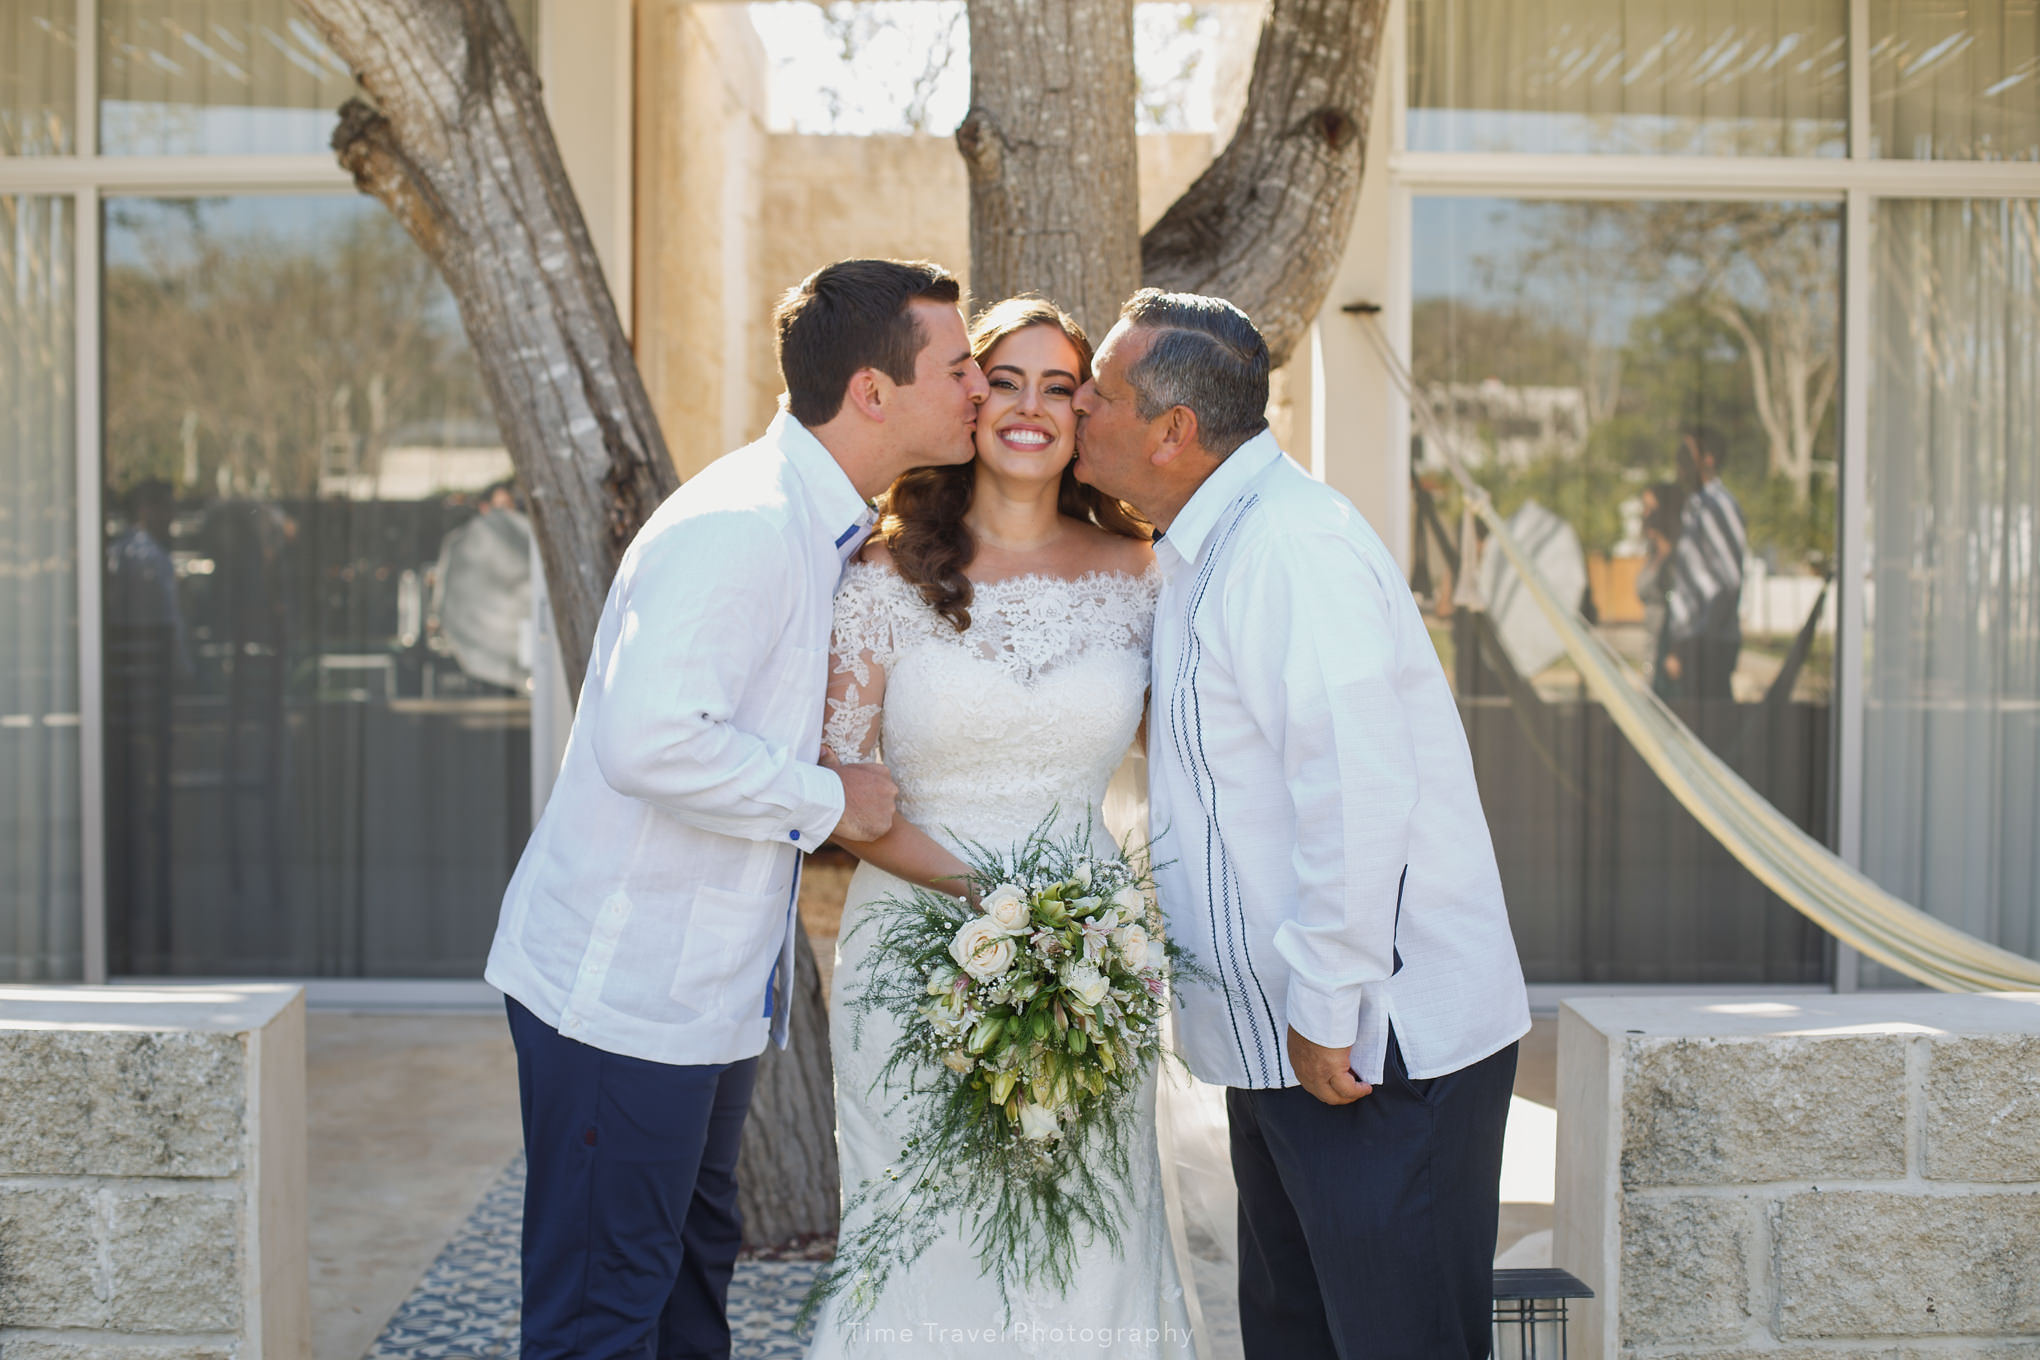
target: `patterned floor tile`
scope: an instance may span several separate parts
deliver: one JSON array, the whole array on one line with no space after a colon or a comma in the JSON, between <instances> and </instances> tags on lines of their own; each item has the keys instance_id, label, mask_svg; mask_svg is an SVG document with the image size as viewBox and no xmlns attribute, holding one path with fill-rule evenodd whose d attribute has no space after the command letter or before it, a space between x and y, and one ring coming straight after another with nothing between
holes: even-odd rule
<instances>
[{"instance_id":1,"label":"patterned floor tile","mask_svg":"<svg viewBox=\"0 0 2040 1360\"><path fill-rule=\"evenodd\" d=\"M525 1174L522 1155L512 1161L385 1327L364 1360L510 1360L517 1355L519 1311L519 1243ZM806 1346L794 1336L792 1323L819 1267L807 1261L741 1261L732 1282L729 1305L734 1360L801 1360Z\"/></svg>"}]
</instances>

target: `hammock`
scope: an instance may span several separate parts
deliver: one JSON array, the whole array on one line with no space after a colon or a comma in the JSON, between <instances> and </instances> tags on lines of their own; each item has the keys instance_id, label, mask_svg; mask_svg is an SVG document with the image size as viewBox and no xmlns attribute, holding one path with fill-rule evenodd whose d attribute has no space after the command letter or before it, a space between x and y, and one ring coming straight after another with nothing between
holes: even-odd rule
<instances>
[{"instance_id":1,"label":"hammock","mask_svg":"<svg viewBox=\"0 0 2040 1360\"><path fill-rule=\"evenodd\" d=\"M1884 965L1936 989L1953 992L2040 991L2040 963L1971 936L1885 891L1784 816L1702 742L1549 586L1439 429L1428 403L1419 399L1412 377L1379 328L1376 309L1364 303L1345 309L1357 314L1392 380L1471 505L1564 645L1587 689L1670 792L1734 857L1783 901L1842 942Z\"/></svg>"}]
</instances>

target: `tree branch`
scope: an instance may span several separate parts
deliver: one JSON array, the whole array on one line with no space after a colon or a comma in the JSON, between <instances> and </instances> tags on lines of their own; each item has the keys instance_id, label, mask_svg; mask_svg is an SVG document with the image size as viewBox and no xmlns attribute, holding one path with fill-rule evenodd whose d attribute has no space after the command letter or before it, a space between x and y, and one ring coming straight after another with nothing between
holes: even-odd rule
<instances>
[{"instance_id":1,"label":"tree branch","mask_svg":"<svg viewBox=\"0 0 2040 1360\"><path fill-rule=\"evenodd\" d=\"M1141 247L1142 280L1150 286L1223 295L1249 313L1265 334L1275 363L1285 362L1317 313L1343 256L1361 182L1386 0L1274 0L1258 46L1247 102L1234 136L1218 158L1146 234Z\"/></svg>"}]
</instances>

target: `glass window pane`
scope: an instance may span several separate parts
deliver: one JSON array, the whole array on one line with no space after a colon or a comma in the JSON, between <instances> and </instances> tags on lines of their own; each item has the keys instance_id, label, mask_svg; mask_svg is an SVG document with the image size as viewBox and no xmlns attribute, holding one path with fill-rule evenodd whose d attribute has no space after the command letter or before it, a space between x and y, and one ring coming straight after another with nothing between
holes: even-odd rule
<instances>
[{"instance_id":1,"label":"glass window pane","mask_svg":"<svg viewBox=\"0 0 2040 1360\"><path fill-rule=\"evenodd\" d=\"M474 976L483 962L501 895L529 827L531 535L453 303L428 263L378 203L343 195L195 200L110 199L105 210L107 572L106 604L110 969L123 974Z\"/></svg>"},{"instance_id":2,"label":"glass window pane","mask_svg":"<svg viewBox=\"0 0 2040 1360\"><path fill-rule=\"evenodd\" d=\"M73 204L68 197L0 197L0 980L76 979L82 971L79 703L78 699Z\"/></svg>"},{"instance_id":3,"label":"glass window pane","mask_svg":"<svg viewBox=\"0 0 2040 1360\"><path fill-rule=\"evenodd\" d=\"M1554 582L1703 739L1788 816L1824 839L1828 830L1834 600L1826 585L1834 545L1839 214L1828 205L1419 199L1415 205L1413 371L1444 442L1470 466ZM1810 983L1828 975L1826 938L1743 869L1667 791L1585 690L1559 642L1502 558L1465 532L1444 449L1420 433L1415 451L1413 582L1458 695L1526 969L1533 980L1561 982Z\"/></svg>"},{"instance_id":4,"label":"glass window pane","mask_svg":"<svg viewBox=\"0 0 2040 1360\"><path fill-rule=\"evenodd\" d=\"M1847 0L1714 0L1676 5L1647 0L1411 0L1407 146L1421 151L1827 156L1847 154Z\"/></svg>"},{"instance_id":5,"label":"glass window pane","mask_svg":"<svg viewBox=\"0 0 2040 1360\"><path fill-rule=\"evenodd\" d=\"M1871 117L1874 154L1905 159L2040 160L2040 0L1871 0Z\"/></svg>"},{"instance_id":6,"label":"glass window pane","mask_svg":"<svg viewBox=\"0 0 2040 1360\"><path fill-rule=\"evenodd\" d=\"M77 56L74 0L7 0L0 4L0 155L66 155L75 151L74 138Z\"/></svg>"},{"instance_id":7,"label":"glass window pane","mask_svg":"<svg viewBox=\"0 0 2040 1360\"><path fill-rule=\"evenodd\" d=\"M99 143L104 155L321 153L327 151L338 107L358 91L346 65L330 51L291 0L99 0ZM512 19L529 39L536 0L511 0Z\"/></svg>"},{"instance_id":8,"label":"glass window pane","mask_svg":"<svg viewBox=\"0 0 2040 1360\"><path fill-rule=\"evenodd\" d=\"M1892 892L1979 937L2040 958L2040 464L2032 433L2040 426L2040 204L2030 201L1880 202L1875 234L1874 379L1870 420L1871 586L1867 603L1863 843L1865 871Z\"/></svg>"}]
</instances>

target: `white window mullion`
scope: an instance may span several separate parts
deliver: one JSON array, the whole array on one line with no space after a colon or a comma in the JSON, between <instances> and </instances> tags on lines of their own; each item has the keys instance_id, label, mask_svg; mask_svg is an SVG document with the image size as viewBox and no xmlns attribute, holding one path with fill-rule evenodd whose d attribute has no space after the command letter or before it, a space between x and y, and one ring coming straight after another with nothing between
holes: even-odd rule
<instances>
[{"instance_id":1,"label":"white window mullion","mask_svg":"<svg viewBox=\"0 0 2040 1360\"><path fill-rule=\"evenodd\" d=\"M1871 375L1872 239L1875 199L1867 190L1851 192L1845 206L1843 246L1842 377L1838 471L1839 530L1836 580L1837 618L1835 670L1835 843L1838 856L1850 866L1861 867L1864 758L1864 645L1867 589L1870 578L1867 480L1869 456L1868 412ZM1839 991L1853 991L1857 987L1859 958L1854 948L1837 943L1835 987Z\"/></svg>"},{"instance_id":2,"label":"white window mullion","mask_svg":"<svg viewBox=\"0 0 2040 1360\"><path fill-rule=\"evenodd\" d=\"M1871 158L1870 39L1870 0L1850 0L1848 27L1849 115L1849 152L1851 159L1861 161Z\"/></svg>"},{"instance_id":3,"label":"white window mullion","mask_svg":"<svg viewBox=\"0 0 2040 1360\"><path fill-rule=\"evenodd\" d=\"M75 99L73 142L74 154L82 159L97 155L97 0L76 0L75 16L76 44Z\"/></svg>"},{"instance_id":4,"label":"white window mullion","mask_svg":"<svg viewBox=\"0 0 2040 1360\"><path fill-rule=\"evenodd\" d=\"M74 195L73 280L75 307L75 444L77 555L79 748L80 753L82 944L84 981L92 985L107 981L106 822L103 637L101 400L100 289L100 205L98 192L88 186Z\"/></svg>"}]
</instances>

